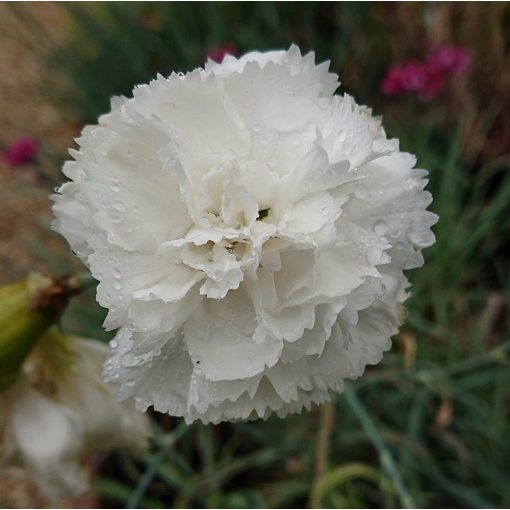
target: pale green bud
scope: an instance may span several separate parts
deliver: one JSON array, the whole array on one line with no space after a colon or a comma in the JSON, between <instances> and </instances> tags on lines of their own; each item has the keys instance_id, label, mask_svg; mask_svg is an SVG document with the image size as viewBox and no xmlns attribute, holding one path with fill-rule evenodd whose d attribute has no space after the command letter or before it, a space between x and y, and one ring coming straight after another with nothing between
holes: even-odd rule
<instances>
[{"instance_id":1,"label":"pale green bud","mask_svg":"<svg viewBox=\"0 0 510 510\"><path fill-rule=\"evenodd\" d=\"M73 294L74 290L64 283L54 281L37 274L32 274L24 280L0 287L0 391L4 390L13 384L20 373L24 360L38 341L59 318L69 297Z\"/></svg>"}]
</instances>

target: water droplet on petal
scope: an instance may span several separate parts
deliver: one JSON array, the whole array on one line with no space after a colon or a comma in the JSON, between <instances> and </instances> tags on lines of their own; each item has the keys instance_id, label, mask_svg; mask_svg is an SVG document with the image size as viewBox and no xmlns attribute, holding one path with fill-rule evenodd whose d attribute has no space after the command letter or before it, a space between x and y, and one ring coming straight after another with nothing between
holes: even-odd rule
<instances>
[{"instance_id":1,"label":"water droplet on petal","mask_svg":"<svg viewBox=\"0 0 510 510\"><path fill-rule=\"evenodd\" d=\"M373 226L373 230L377 235L381 236L385 235L388 229L387 223L381 220L376 222Z\"/></svg>"},{"instance_id":2,"label":"water droplet on petal","mask_svg":"<svg viewBox=\"0 0 510 510\"><path fill-rule=\"evenodd\" d=\"M112 207L116 210L120 212L125 212L126 208L124 203L120 201L116 200L112 203Z\"/></svg>"}]
</instances>

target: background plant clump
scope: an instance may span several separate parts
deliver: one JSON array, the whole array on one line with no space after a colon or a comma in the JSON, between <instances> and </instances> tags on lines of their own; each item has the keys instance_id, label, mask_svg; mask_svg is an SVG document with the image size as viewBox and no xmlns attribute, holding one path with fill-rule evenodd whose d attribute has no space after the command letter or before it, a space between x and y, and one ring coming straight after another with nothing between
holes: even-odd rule
<instances>
[{"instance_id":1,"label":"background plant clump","mask_svg":"<svg viewBox=\"0 0 510 510\"><path fill-rule=\"evenodd\" d=\"M152 413L154 440L150 449L138 458L119 453L91 458L89 468L93 474L93 506L157 508L259 507L510 507L510 340L509 336L510 170L510 5L506 3L225 3L117 3L49 4L43 7L30 3L0 5L1 58L0 149L18 136L36 136L40 149L35 159L13 169L3 161L0 168L0 283L5 283L34 269L60 274L83 269L62 241L50 232L49 191L62 180L60 168L82 126L108 110L111 95L129 95L134 85L174 71L187 71L204 64L206 53L226 45L239 56L246 51L286 48L294 41L304 52L315 49L317 61L331 59L331 69L339 74L343 89L383 117L388 136L400 138L401 147L417 155L418 167L430 169L431 210L439 215L441 221L433 228L438 243L425 251L425 267L409 273L413 294L406 304L407 320L381 364L368 369L364 377L348 385L345 394L335 396L332 405L288 418L214 426L184 425L182 420ZM410 94L387 98L379 86L387 70L408 60L421 59L432 49L442 44L461 46L471 56L467 72L454 78L433 98L424 99ZM75 300L62 321L68 332L109 340L101 327L105 312L95 304L92 292ZM0 476L0 505L16 505L9 489L13 479Z\"/></svg>"}]
</instances>

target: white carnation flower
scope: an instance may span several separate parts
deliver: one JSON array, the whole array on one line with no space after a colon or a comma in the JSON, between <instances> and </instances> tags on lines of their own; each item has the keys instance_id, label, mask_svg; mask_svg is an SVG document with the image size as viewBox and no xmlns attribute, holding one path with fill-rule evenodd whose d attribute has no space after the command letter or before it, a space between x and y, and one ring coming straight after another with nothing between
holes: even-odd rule
<instances>
[{"instance_id":1,"label":"white carnation flower","mask_svg":"<svg viewBox=\"0 0 510 510\"><path fill-rule=\"evenodd\" d=\"M23 365L22 374L18 382L0 395L0 466L18 464L24 467L27 473L51 501L55 502L64 497L81 495L89 486L80 465L84 455L93 450L117 448L140 448L145 446L149 433L148 420L133 407L116 401L113 386L107 385L101 380L102 365L109 349L100 342L64 336L55 332L50 332L33 351Z\"/></svg>"},{"instance_id":2,"label":"white carnation flower","mask_svg":"<svg viewBox=\"0 0 510 510\"><path fill-rule=\"evenodd\" d=\"M424 190L426 171L414 169L415 157L398 151L398 140L388 140L377 118L347 95L333 95L339 84L328 63L315 66L313 52L303 57L294 45L287 51L250 53L239 59L227 55L220 65L209 60L204 69L158 78L149 84L135 87L133 99L115 98L110 113L99 118L99 125L86 127L78 140L80 151L72 151L75 161L65 163L64 172L70 179L54 197L55 225L99 280L97 299L109 312L104 326L119 329L104 375L121 383L120 398L134 397L142 411L152 404L156 410L208 422L266 417L274 411L281 416L329 399L329 390L342 391L344 379L360 377L366 365L378 363L398 328L401 303L407 298L404 270L423 265L421 249L435 242L430 229L437 217L426 210L432 196Z\"/></svg>"}]
</instances>

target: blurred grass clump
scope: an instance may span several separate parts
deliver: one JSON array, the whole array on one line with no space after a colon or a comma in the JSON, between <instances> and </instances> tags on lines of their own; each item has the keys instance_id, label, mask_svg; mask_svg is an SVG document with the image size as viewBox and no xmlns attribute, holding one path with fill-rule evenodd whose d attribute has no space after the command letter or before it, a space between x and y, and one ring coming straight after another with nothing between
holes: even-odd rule
<instances>
[{"instance_id":1,"label":"blurred grass clump","mask_svg":"<svg viewBox=\"0 0 510 510\"><path fill-rule=\"evenodd\" d=\"M51 52L49 63L64 79L57 95L64 111L71 112L77 123L96 121L98 115L107 111L111 95L129 95L134 85L174 71L186 71L203 64L206 51L226 43L242 52L287 47L294 41L304 52L315 49L318 61L331 59L332 69L340 74L344 89L382 114L389 134L400 138L402 148L416 154L419 166L430 170L429 190L435 195L432 210L441 216L434 230L438 243L425 251L425 267L409 274L413 294L407 303L407 320L385 360L322 409L281 420L274 418L261 422L186 427L178 420L154 414L155 445L142 458L133 460L116 453L101 466L95 484L106 505L153 508L176 507L424 507L504 507L510 505L510 340L508 336L510 200L510 41L508 4L482 4L258 3L141 3L68 4L72 20L67 40ZM442 42L462 45L472 54L472 66L467 76L458 78L438 97L429 103L408 98L385 99L378 84L386 68L404 59L415 58ZM71 310L65 320L69 328L98 337L102 311L86 303Z\"/></svg>"}]
</instances>

